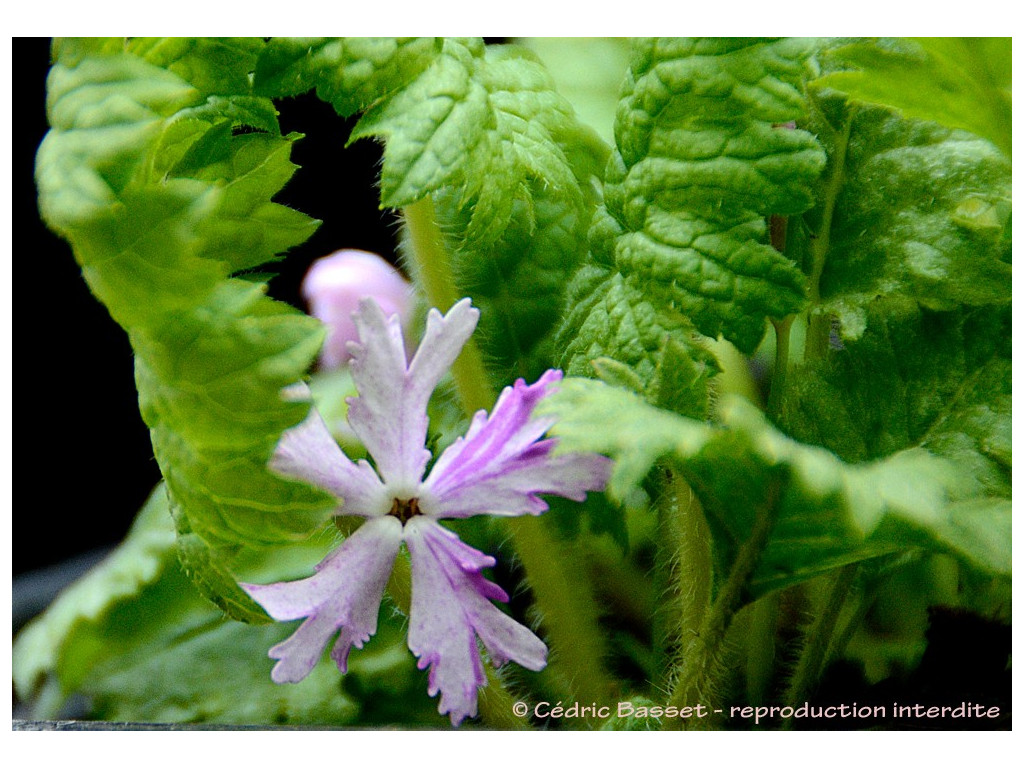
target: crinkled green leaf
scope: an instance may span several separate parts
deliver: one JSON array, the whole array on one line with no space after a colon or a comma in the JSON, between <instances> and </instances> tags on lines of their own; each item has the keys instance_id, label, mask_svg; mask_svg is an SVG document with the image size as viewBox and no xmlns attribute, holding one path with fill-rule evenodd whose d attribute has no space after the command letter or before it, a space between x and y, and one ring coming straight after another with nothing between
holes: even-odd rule
<instances>
[{"instance_id":1,"label":"crinkled green leaf","mask_svg":"<svg viewBox=\"0 0 1024 768\"><path fill-rule=\"evenodd\" d=\"M1011 38L918 38L859 42L832 51L831 57L850 70L828 73L818 83L846 92L854 100L892 107L908 117L934 121L950 127L966 129L989 140L1008 156L1011 152Z\"/></svg>"},{"instance_id":2,"label":"crinkled green leaf","mask_svg":"<svg viewBox=\"0 0 1024 768\"><path fill-rule=\"evenodd\" d=\"M948 502L965 489L956 464L921 447L910 448L871 462L850 465L823 448L796 442L771 425L760 412L740 397L723 400L719 427L654 408L632 394L595 381L568 379L546 408L560 417L552 432L560 439L560 449L598 451L617 461L607 491L621 501L641 483L657 461L666 460L678 467L699 499L711 526L719 573L725 573L739 546L749 538L757 516L764 513L773 521L771 535L748 585L750 597L805 580L837 566L894 551L920 546L949 550L967 558L977 554L976 544L951 534L962 511ZM983 565L995 566L993 558Z\"/></svg>"},{"instance_id":3,"label":"crinkled green leaf","mask_svg":"<svg viewBox=\"0 0 1024 768\"><path fill-rule=\"evenodd\" d=\"M391 207L404 206L446 186L461 190L458 206L468 214L464 237L479 247L491 244L502 235L517 203L527 205L527 221L533 221L533 187L539 186L578 207L585 193L581 186L598 167L591 156L600 149L600 140L574 118L570 105L554 91L553 83L543 66L515 47L485 47L480 40L446 39L440 52L424 70L396 90L380 92L351 134L350 141L369 136L383 137L386 143L381 179L381 204Z\"/></svg>"},{"instance_id":4,"label":"crinkled green leaf","mask_svg":"<svg viewBox=\"0 0 1024 768\"><path fill-rule=\"evenodd\" d=\"M660 406L699 418L707 416L708 381L718 370L715 360L701 344L691 324L676 311L652 301L643 293L634 275L625 276L596 264L589 264L578 272L569 288L570 301L566 318L559 330L556 344L563 349L563 364L568 375L612 377L634 391L643 393Z\"/></svg>"},{"instance_id":5,"label":"crinkled green leaf","mask_svg":"<svg viewBox=\"0 0 1024 768\"><path fill-rule=\"evenodd\" d=\"M264 46L261 38L146 38L134 37L127 40L125 50L161 68L174 73L197 88L205 95L221 94L230 96L247 93L250 88L250 75Z\"/></svg>"},{"instance_id":6,"label":"crinkled green leaf","mask_svg":"<svg viewBox=\"0 0 1024 768\"><path fill-rule=\"evenodd\" d=\"M254 77L256 93L270 98L297 95L315 88L319 97L334 106L338 113L346 117L366 108L389 93L401 88L420 74L441 52L442 38L272 38L261 51Z\"/></svg>"},{"instance_id":7,"label":"crinkled green leaf","mask_svg":"<svg viewBox=\"0 0 1024 768\"><path fill-rule=\"evenodd\" d=\"M610 257L619 273L634 278L646 299L674 308L690 318L701 332L712 337L722 334L745 352L753 351L764 333L766 317L784 317L803 307L805 280L799 268L766 242L766 215L799 213L812 205L812 185L824 165L824 154L811 134L780 125L800 118L807 111L802 86L812 45L806 41L652 39L637 42L616 123L617 148L605 176L605 204L610 215L592 235L592 249L599 261Z\"/></svg>"},{"instance_id":8,"label":"crinkled green leaf","mask_svg":"<svg viewBox=\"0 0 1024 768\"><path fill-rule=\"evenodd\" d=\"M486 90L495 125L469 158L462 204L472 210L465 239L487 245L502 235L512 207L517 203L525 205L527 221L532 224L544 212L534 211L534 198L543 197L551 208L555 201L589 223L588 201L591 177L599 175L608 151L591 131L578 121L569 102L557 93L551 75L523 49L513 46L491 46L484 49L483 64L475 69L475 76ZM581 239L576 231L570 230L578 243Z\"/></svg>"},{"instance_id":9,"label":"crinkled green leaf","mask_svg":"<svg viewBox=\"0 0 1024 768\"><path fill-rule=\"evenodd\" d=\"M186 530L213 548L293 540L307 534L329 514L330 502L323 494L272 475L265 465L282 431L303 419L309 404L281 401L280 389L300 379L317 350L323 332L315 321L265 297L260 284L228 277L233 270L253 267L308 237L317 223L271 201L295 169L287 157L293 137L280 137L269 100L256 98L237 70L251 67L258 44L176 40L115 46L105 43L57 43L47 100L52 127L36 156L41 209L49 225L70 241L90 288L128 333L134 349L141 410L175 506L187 522ZM269 132L234 135L233 127L254 124ZM223 582L223 574L195 572L204 584ZM163 68L130 52L133 45ZM233 59L244 48L247 58Z\"/></svg>"},{"instance_id":10,"label":"crinkled green leaf","mask_svg":"<svg viewBox=\"0 0 1024 768\"><path fill-rule=\"evenodd\" d=\"M389 207L399 207L413 202L445 185L459 181L467 159L489 131L495 129L495 118L489 103L486 89L473 75L477 58L483 55L483 43L466 45L456 40L445 40L443 51L417 78L387 98L374 104L362 117L350 135L350 142L362 137L379 136L386 140L381 180L381 203Z\"/></svg>"},{"instance_id":11,"label":"crinkled green leaf","mask_svg":"<svg viewBox=\"0 0 1024 768\"><path fill-rule=\"evenodd\" d=\"M433 196L437 221L445 235L460 294L470 295L482 311L478 341L501 382L515 375L533 379L553 364L552 333L564 305L566 284L585 256L587 232L595 202L591 184L608 152L577 120L567 102L555 93L549 74L522 51L508 46L487 47L480 62L475 60L472 77L484 88L495 127L487 130L472 156L466 159L466 170Z\"/></svg>"},{"instance_id":12,"label":"crinkled green leaf","mask_svg":"<svg viewBox=\"0 0 1024 768\"><path fill-rule=\"evenodd\" d=\"M821 207L807 216L816 238L811 250L827 244L820 267L820 310L838 317L844 338L856 338L864 331L869 309L878 296L909 295L931 309L1008 304L1011 297L1011 164L986 141L930 123L903 119L884 109L869 107L837 108L834 99L821 98L814 125L833 155L829 181L823 184ZM822 209L833 208L830 230L822 231Z\"/></svg>"}]
</instances>

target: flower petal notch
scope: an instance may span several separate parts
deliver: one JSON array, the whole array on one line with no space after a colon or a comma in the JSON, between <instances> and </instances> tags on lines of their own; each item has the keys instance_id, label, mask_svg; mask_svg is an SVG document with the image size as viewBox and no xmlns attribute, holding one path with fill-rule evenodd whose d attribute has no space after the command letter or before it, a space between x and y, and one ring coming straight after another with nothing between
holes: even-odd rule
<instances>
[{"instance_id":1,"label":"flower petal notch","mask_svg":"<svg viewBox=\"0 0 1024 768\"><path fill-rule=\"evenodd\" d=\"M587 492L603 490L608 480L612 460L595 454L554 452L557 440L543 437L555 420L534 417L535 407L559 385L562 372L551 370L530 386L521 379L504 389L490 415L481 410L474 416L468 430L439 456L427 477L423 477L431 453L426 449L429 398L475 329L480 312L465 298L443 315L434 308L428 314L423 338L411 361L406 354L399 315L387 315L373 299L363 299L353 317L359 340L349 342L350 370L359 395L349 400L349 422L375 461L353 463L337 446L314 408L305 422L283 434L270 465L279 474L317 486L337 496L345 514L368 518L365 523L317 566L315 575L301 581L242 586L276 621L304 620L296 632L269 652L278 661L271 675L276 682L297 682L310 673L333 636L338 634L331 656L344 674L350 648L360 647L375 633L380 600L403 541L411 557L412 589L408 644L422 668L430 668L428 693L440 696L438 709L456 725L477 714L477 694L486 682L478 641L497 667L511 660L535 672L546 665L547 649L541 639L492 603L509 601L506 592L483 575L495 559L467 545L436 521L482 514L502 516L535 515L548 510L541 493L583 501Z\"/></svg>"}]
</instances>

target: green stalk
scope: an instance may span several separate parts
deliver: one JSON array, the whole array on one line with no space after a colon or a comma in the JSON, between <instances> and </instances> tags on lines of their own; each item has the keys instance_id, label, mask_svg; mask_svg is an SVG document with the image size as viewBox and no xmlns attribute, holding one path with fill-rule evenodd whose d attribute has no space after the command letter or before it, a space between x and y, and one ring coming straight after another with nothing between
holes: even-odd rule
<instances>
[{"instance_id":1,"label":"green stalk","mask_svg":"<svg viewBox=\"0 0 1024 768\"><path fill-rule=\"evenodd\" d=\"M531 730L528 717L517 717L514 713L514 708L517 701L511 696L500 675L491 665L485 665L485 673L489 684L480 691L478 704L480 718L491 728L503 730Z\"/></svg>"},{"instance_id":2,"label":"green stalk","mask_svg":"<svg viewBox=\"0 0 1024 768\"><path fill-rule=\"evenodd\" d=\"M669 705L680 708L702 704L708 705L713 699L719 682L728 672L723 663L725 655L724 639L736 613L742 605L744 589L757 564L769 536L773 522L773 512L779 489L775 482L764 506L756 511L754 525L750 536L739 549L727 579L711 607L706 613L698 631L689 643L674 670L675 683L670 694ZM702 718L689 722L676 718L666 719L663 728L682 729L690 726L694 729L711 727L711 718Z\"/></svg>"},{"instance_id":3,"label":"green stalk","mask_svg":"<svg viewBox=\"0 0 1024 768\"><path fill-rule=\"evenodd\" d=\"M598 625L598 609L585 574L584 559L569 545L557 546L543 520L536 518L523 518L507 528L526 573L539 610L550 651L548 667L554 678L567 689L569 697L583 704L606 704L614 700L617 685L604 669L603 660L607 654L604 638Z\"/></svg>"},{"instance_id":4,"label":"green stalk","mask_svg":"<svg viewBox=\"0 0 1024 768\"><path fill-rule=\"evenodd\" d=\"M457 288L441 232L435 221L433 201L428 197L402 209L409 237L416 274L430 305L444 313L462 297ZM489 408L494 404L495 398L479 349L471 336L452 367L452 374L465 412L470 416L479 410Z\"/></svg>"},{"instance_id":5,"label":"green stalk","mask_svg":"<svg viewBox=\"0 0 1024 768\"><path fill-rule=\"evenodd\" d=\"M778 416L784 402L788 374L790 347L790 334L793 323L794 316L789 316L780 320L772 319L772 323L776 334L776 347L775 362L767 410L770 416Z\"/></svg>"},{"instance_id":6,"label":"green stalk","mask_svg":"<svg viewBox=\"0 0 1024 768\"><path fill-rule=\"evenodd\" d=\"M550 649L549 668L554 678L565 682L569 696L582 703L608 703L614 695L615 685L602 666L605 650L604 639L598 624L598 609L586 578L584 560L569 548L558 546L542 520L534 518L522 518L508 523L507 530L533 592ZM403 209L415 272L430 304L444 312L461 298L441 232L436 222L432 199L426 198ZM494 404L495 396L479 350L471 338L453 367L453 377L467 417Z\"/></svg>"},{"instance_id":7,"label":"green stalk","mask_svg":"<svg viewBox=\"0 0 1024 768\"><path fill-rule=\"evenodd\" d=\"M824 603L816 618L806 631L804 645L784 699L784 705L794 707L802 705L813 692L823 670L827 655L841 610L857 572L858 565L854 563L837 570L831 582ZM783 722L782 727L787 730L792 728L793 723L791 718Z\"/></svg>"},{"instance_id":8,"label":"green stalk","mask_svg":"<svg viewBox=\"0 0 1024 768\"><path fill-rule=\"evenodd\" d=\"M830 332L830 318L814 311L821 305L820 284L830 244L830 237L836 202L845 180L845 167L847 150L851 132L853 115L852 111L846 117L842 130L834 133L834 144L829 159L830 169L825 189L820 226L816 236L810 241L811 270L808 283L808 295L810 307L805 355L807 359L820 359L827 352ZM819 111L819 116L824 124L829 123ZM816 109L816 101L812 98L810 102Z\"/></svg>"},{"instance_id":9,"label":"green stalk","mask_svg":"<svg viewBox=\"0 0 1024 768\"><path fill-rule=\"evenodd\" d=\"M776 646L776 634L779 622L780 593L776 591L762 597L749 607L750 618L746 641L746 684L747 702L755 707L767 703L770 692L777 651Z\"/></svg>"},{"instance_id":10,"label":"green stalk","mask_svg":"<svg viewBox=\"0 0 1024 768\"><path fill-rule=\"evenodd\" d=\"M701 504L686 481L680 475L669 476L663 492L657 501L658 527L658 545L657 564L659 592L662 596L662 605L655 615L655 646L660 652L662 669L668 669L670 660L681 653L700 632L702 623L711 603L712 577L711 537Z\"/></svg>"}]
</instances>

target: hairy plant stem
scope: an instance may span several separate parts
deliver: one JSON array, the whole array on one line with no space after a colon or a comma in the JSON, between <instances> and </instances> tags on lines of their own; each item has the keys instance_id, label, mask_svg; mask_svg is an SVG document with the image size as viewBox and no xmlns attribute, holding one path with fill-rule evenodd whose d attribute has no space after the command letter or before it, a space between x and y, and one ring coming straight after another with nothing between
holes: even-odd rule
<instances>
[{"instance_id":1,"label":"hairy plant stem","mask_svg":"<svg viewBox=\"0 0 1024 768\"><path fill-rule=\"evenodd\" d=\"M728 577L711 607L705 614L699 629L684 651L674 670L674 681L669 700L669 705L681 708L701 704L713 711L714 706L711 700L717 684L726 672L723 662L725 654L724 639L732 621L743 602L744 589L758 562L768 539L774 520L773 511L780 491L778 481L772 481L764 504L756 510L751 535L739 548ZM712 726L713 717L688 719L667 718L662 726L666 729L706 729Z\"/></svg>"},{"instance_id":2,"label":"hairy plant stem","mask_svg":"<svg viewBox=\"0 0 1024 768\"><path fill-rule=\"evenodd\" d=\"M684 478L676 473L668 472L666 486L656 502L658 520L657 555L658 591L662 597L660 606L655 615L655 646L660 652L659 667L667 671L673 658L677 658L693 639L699 636L703 620L711 603L712 583L712 568L711 537L701 504ZM660 685L666 685L670 681L662 680Z\"/></svg>"},{"instance_id":3,"label":"hairy plant stem","mask_svg":"<svg viewBox=\"0 0 1024 768\"><path fill-rule=\"evenodd\" d=\"M462 297L458 290L440 229L435 222L433 201L428 197L402 209L412 251L411 256L416 275L430 305L444 313ZM472 337L466 343L452 367L452 374L465 412L471 417L478 410L490 408L495 399L479 348Z\"/></svg>"},{"instance_id":4,"label":"hairy plant stem","mask_svg":"<svg viewBox=\"0 0 1024 768\"><path fill-rule=\"evenodd\" d=\"M535 518L508 520L506 527L536 601L550 650L548 669L553 679L563 682L568 696L584 704L607 703L617 687L604 670L605 642L598 624L598 609L586 577L584 560L568 546L558 546L543 520ZM441 232L436 222L432 200L428 197L402 209L412 251L409 256L429 304L445 311L461 298ZM480 352L471 337L453 366L452 373L466 415L471 417L477 410L491 408L496 398Z\"/></svg>"},{"instance_id":5,"label":"hairy plant stem","mask_svg":"<svg viewBox=\"0 0 1024 768\"><path fill-rule=\"evenodd\" d=\"M529 719L515 716L514 709L517 699L511 696L500 675L491 665L485 665L485 673L489 684L480 691L478 702L480 718L490 727L502 730L530 730Z\"/></svg>"},{"instance_id":6,"label":"hairy plant stem","mask_svg":"<svg viewBox=\"0 0 1024 768\"><path fill-rule=\"evenodd\" d=\"M858 564L854 563L838 569L832 577L822 606L815 619L807 628L804 635L804 643L797 664L783 700L784 706L797 707L804 703L813 692L823 670L841 610L857 572ZM782 727L787 730L793 727L792 717L783 721Z\"/></svg>"},{"instance_id":7,"label":"hairy plant stem","mask_svg":"<svg viewBox=\"0 0 1024 768\"><path fill-rule=\"evenodd\" d=\"M767 703L771 690L771 686L776 657L776 633L779 622L780 592L776 591L762 597L748 608L751 614L746 639L746 691L748 704L759 706Z\"/></svg>"}]
</instances>

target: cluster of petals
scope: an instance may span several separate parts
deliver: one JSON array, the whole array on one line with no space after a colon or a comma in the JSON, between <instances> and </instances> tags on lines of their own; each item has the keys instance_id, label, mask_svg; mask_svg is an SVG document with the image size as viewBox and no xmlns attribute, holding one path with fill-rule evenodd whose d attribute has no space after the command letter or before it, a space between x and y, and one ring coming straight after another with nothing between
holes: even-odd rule
<instances>
[{"instance_id":1,"label":"cluster of petals","mask_svg":"<svg viewBox=\"0 0 1024 768\"><path fill-rule=\"evenodd\" d=\"M477 692L486 682L477 639L497 667L510 660L536 672L546 665L547 648L536 635L490 602L509 600L505 592L481 573L496 561L465 543L437 520L484 514L506 516L542 513L548 506L538 494L551 494L582 501L588 492L605 488L610 460L594 454L554 453L555 439L543 437L555 420L534 415L535 406L558 385L562 373L550 370L531 386L520 379L501 393L490 415L478 411L466 433L444 450L424 477L431 454L426 448L429 397L474 330L480 313L465 298L443 316L435 309L428 314L424 336L412 360L407 359L399 316L387 316L373 299L364 299L354 317L359 340L349 344L351 374L359 395L349 401L349 423L375 461L352 462L339 448L314 408L305 422L284 434L270 463L276 472L326 490L342 500L342 513L367 519L317 566L315 575L301 581L242 586L276 620L305 619L296 631L268 654L278 660L271 674L276 682L298 682L311 672L334 634L339 634L330 655L344 673L352 646L359 648L376 632L379 603L403 541L411 558L412 588L407 642L422 668L429 668L429 694L440 695L439 712L449 715L454 726L477 713Z\"/></svg>"}]
</instances>

